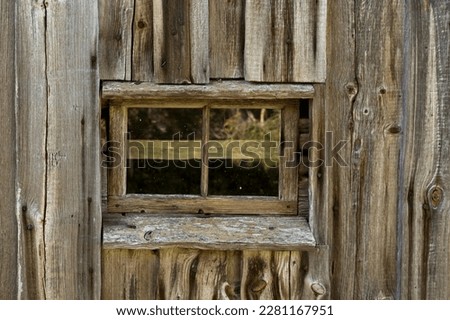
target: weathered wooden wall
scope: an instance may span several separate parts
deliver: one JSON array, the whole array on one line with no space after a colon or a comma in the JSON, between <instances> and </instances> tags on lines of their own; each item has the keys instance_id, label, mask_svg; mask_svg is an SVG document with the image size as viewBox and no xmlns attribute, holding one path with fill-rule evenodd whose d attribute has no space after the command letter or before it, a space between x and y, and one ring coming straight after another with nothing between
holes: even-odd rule
<instances>
[{"instance_id":1,"label":"weathered wooden wall","mask_svg":"<svg viewBox=\"0 0 450 320\"><path fill-rule=\"evenodd\" d=\"M14 101L15 93L15 71L14 66L15 44L15 7L14 2L6 0L0 0L0 38L2 39L0 47L0 74L3 80L3 85L0 91L0 113L2 117L1 123L2 133L0 137L0 194L1 198L0 205L0 262L1 266L0 271L0 283L2 283L2 289L0 289L0 299L13 299L17 297L18 285L17 278L18 274L17 255L17 245L18 241L17 232L17 222L15 216L15 209L16 205L15 196L15 185L16 161L15 146L16 142Z\"/></svg>"},{"instance_id":2,"label":"weathered wooden wall","mask_svg":"<svg viewBox=\"0 0 450 320\"><path fill-rule=\"evenodd\" d=\"M70 2L49 0L45 1L1 1L2 40L1 54L2 65L1 70L7 82L6 91L2 91L1 111L5 115L1 159L2 168L1 247L1 282L5 284L0 291L1 297L33 299L90 299L99 297L100 287L100 239L101 225L99 158L99 82L97 61L98 13L96 4L91 1Z\"/></svg>"},{"instance_id":3,"label":"weathered wooden wall","mask_svg":"<svg viewBox=\"0 0 450 320\"><path fill-rule=\"evenodd\" d=\"M336 299L449 298L449 218L448 189L445 185L449 170L448 137L450 120L448 110L449 88L449 1L356 1L330 1L328 12L328 65L325 97L326 101L325 130L332 131L335 137L349 142L341 152L349 167L335 166L326 169L325 203L332 217L331 258L331 297Z\"/></svg>"},{"instance_id":4,"label":"weathered wooden wall","mask_svg":"<svg viewBox=\"0 0 450 320\"><path fill-rule=\"evenodd\" d=\"M449 43L450 0L386 1L341 0L331 1L302 1L210 0L209 8L201 0L190 0L188 5L176 0L98 0L98 9L95 1L0 1L1 29L0 68L4 81L0 96L3 132L0 143L0 241L0 298L58 299L63 298L171 299L182 298L205 299L286 299L315 298L354 299L450 299L450 293L450 195L448 186L450 161L450 70ZM327 130L333 133L333 142L348 141L339 153L346 164L316 167L310 172L311 196L310 224L318 245L317 250L308 252L259 250L225 251L203 251L194 249L133 250L104 249L100 263L101 230L99 164L99 80L151 81L159 83L207 83L210 78L237 79L270 82L326 82L315 86L316 94L312 108L311 138L325 144ZM297 36L299 30L320 30L324 4L328 6L326 38L316 40L316 46L303 45L308 33ZM279 28L254 33L261 17L269 17ZM179 16L174 25L167 25L165 18ZM172 51L186 52L179 61ZM304 8L310 8L315 16L302 14ZM325 149L317 155L327 159ZM204 30L199 39L195 30Z\"/></svg>"},{"instance_id":5,"label":"weathered wooden wall","mask_svg":"<svg viewBox=\"0 0 450 320\"><path fill-rule=\"evenodd\" d=\"M172 0L99 0L100 8L100 76L102 80L119 80L152 81L159 83L203 84L209 82L210 78L225 79L243 78L249 81L272 82L323 82L325 78L326 50L325 28L327 0L278 1L244 0L188 0L184 1Z\"/></svg>"}]
</instances>

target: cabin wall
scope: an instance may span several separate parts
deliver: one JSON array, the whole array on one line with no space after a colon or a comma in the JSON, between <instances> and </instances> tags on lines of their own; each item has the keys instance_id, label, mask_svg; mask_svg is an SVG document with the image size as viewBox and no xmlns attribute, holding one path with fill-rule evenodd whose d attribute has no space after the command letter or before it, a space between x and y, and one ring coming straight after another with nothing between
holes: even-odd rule
<instances>
[{"instance_id":1,"label":"cabin wall","mask_svg":"<svg viewBox=\"0 0 450 320\"><path fill-rule=\"evenodd\" d=\"M449 182L450 166L449 61L450 1L366 1L360 0L298 1L209 0L219 6L206 6L204 1L128 0L69 1L0 1L1 27L0 68L4 81L0 96L3 132L0 144L0 195L0 264L0 299L301 299L305 298L362 299L450 299L450 201ZM319 246L310 252L255 250L229 251L207 251L185 248L152 250L101 249L101 192L100 167L100 80L141 81L164 83L205 84L211 79L241 79L266 82L313 82L316 92L312 113L311 137L325 145L326 132L333 132L333 142L347 141L339 153L347 165L337 164L312 169L310 175L310 225ZM326 36L308 47L308 30L319 30L326 25ZM270 17L279 28L258 30L259 17ZM164 18L177 16L180 24L167 26ZM316 8L327 5L326 24L319 23L325 16ZM185 52L181 60L173 52ZM318 154L325 158L325 149Z\"/></svg>"}]
</instances>

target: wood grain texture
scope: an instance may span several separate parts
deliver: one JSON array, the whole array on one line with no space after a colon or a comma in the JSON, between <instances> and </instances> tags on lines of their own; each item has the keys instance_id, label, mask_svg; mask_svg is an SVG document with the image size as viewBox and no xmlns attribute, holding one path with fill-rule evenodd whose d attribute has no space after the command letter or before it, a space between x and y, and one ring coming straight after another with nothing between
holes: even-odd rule
<instances>
[{"instance_id":1,"label":"wood grain texture","mask_svg":"<svg viewBox=\"0 0 450 320\"><path fill-rule=\"evenodd\" d=\"M19 234L19 253L18 298L23 299L46 299L46 267L44 258L46 253L45 234L46 200L46 177L47 169L46 165L47 147L47 91L46 64L46 8L40 3L22 1L17 3L17 28L16 33L17 57L17 89L17 156L20 160L17 164L17 181L16 185L17 199L17 206L16 211Z\"/></svg>"},{"instance_id":2,"label":"wood grain texture","mask_svg":"<svg viewBox=\"0 0 450 320\"><path fill-rule=\"evenodd\" d=\"M149 195L130 194L123 196L110 196L108 199L108 213L142 213L155 214L168 213L189 214L191 215L199 213L208 214L245 215L259 215L263 214L272 215L295 215L297 212L297 201L288 201L280 200L274 197L254 197L250 196L230 197L211 197L175 195L165 195L161 196L155 195ZM302 208L306 207L308 203L302 203ZM307 199L302 200L307 201Z\"/></svg>"},{"instance_id":3,"label":"wood grain texture","mask_svg":"<svg viewBox=\"0 0 450 320\"><path fill-rule=\"evenodd\" d=\"M191 0L187 1L169 0L153 0L154 24L154 61L155 83L162 83L184 84L195 83L205 83L209 82L209 60L208 25L207 21L208 9L208 2L205 0Z\"/></svg>"},{"instance_id":4,"label":"wood grain texture","mask_svg":"<svg viewBox=\"0 0 450 320\"><path fill-rule=\"evenodd\" d=\"M210 73L209 58L209 21L208 17L209 13L208 6L208 0L190 0L189 16L190 24L189 36L190 38L190 63L192 83L199 84L204 84L209 82Z\"/></svg>"},{"instance_id":5,"label":"wood grain texture","mask_svg":"<svg viewBox=\"0 0 450 320\"><path fill-rule=\"evenodd\" d=\"M18 296L18 269L17 250L18 246L17 221L15 216L16 206L15 184L16 180L16 150L15 117L15 71L14 67L15 55L15 3L7 0L0 0L0 37L2 40L2 44L0 48L0 71L3 81L2 89L0 92L0 113L2 116L2 134L0 137L0 166L2 169L0 172L0 193L2 197L0 204L0 243L2 243L0 250L0 263L2 267L0 271L0 283L2 283L0 290L0 299L16 299Z\"/></svg>"},{"instance_id":6,"label":"wood grain texture","mask_svg":"<svg viewBox=\"0 0 450 320\"><path fill-rule=\"evenodd\" d=\"M409 19L406 20L404 41L405 47L404 119L401 129L404 136L401 154L402 160L400 167L402 175L399 203L399 210L401 227L399 231L401 254L399 265L399 297L405 299L450 299L449 256L449 214L450 210L448 189L449 169L449 139L450 133L449 120L450 114L448 108L450 98L449 91L450 84L449 47L449 15L450 5L449 1L422 2L407 3L406 9Z\"/></svg>"},{"instance_id":7,"label":"wood grain texture","mask_svg":"<svg viewBox=\"0 0 450 320\"><path fill-rule=\"evenodd\" d=\"M153 5L152 0L135 0L133 27L133 32L132 36L133 40L132 49L132 59L131 66L132 64L131 80L136 81L153 81Z\"/></svg>"},{"instance_id":8,"label":"wood grain texture","mask_svg":"<svg viewBox=\"0 0 450 320\"><path fill-rule=\"evenodd\" d=\"M46 148L47 158L45 215L44 238L45 242L44 255L41 259L45 264L45 291L47 299L92 299L100 297L100 245L101 241L100 168L99 152L100 148L99 116L100 106L98 97L99 81L97 61L98 13L96 4L88 0L72 2L48 0L46 11L46 41L48 92L47 124L40 129L46 130Z\"/></svg>"},{"instance_id":9,"label":"wood grain texture","mask_svg":"<svg viewBox=\"0 0 450 320\"><path fill-rule=\"evenodd\" d=\"M299 217L272 217L268 216L256 217L211 217L161 216L141 214L130 214L125 216L118 214L112 214L104 217L103 236L103 244L104 248L151 249L156 249L168 247L177 247L222 250L257 249L257 248L287 250L310 250L316 245L305 218Z\"/></svg>"},{"instance_id":10,"label":"wood grain texture","mask_svg":"<svg viewBox=\"0 0 450 320\"><path fill-rule=\"evenodd\" d=\"M401 95L402 83L402 57L398 53L404 51L402 42L404 6L402 2L382 1L371 3L357 1L355 9L356 15L356 72L359 91L353 106L352 117L354 124L352 135L351 182L351 215L356 217L356 261L354 298L367 299L391 299L395 297L396 290L397 212L399 152L401 141L398 129L402 118L402 100ZM381 30L377 33L372 33L368 30Z\"/></svg>"},{"instance_id":11,"label":"wood grain texture","mask_svg":"<svg viewBox=\"0 0 450 320\"><path fill-rule=\"evenodd\" d=\"M201 251L196 262L196 270L194 284L192 288L190 298L196 300L209 300L228 299L227 290L229 293L229 285L225 278L227 278L226 265L227 251Z\"/></svg>"},{"instance_id":12,"label":"wood grain texture","mask_svg":"<svg viewBox=\"0 0 450 320\"><path fill-rule=\"evenodd\" d=\"M192 285L191 278L191 269L199 254L199 250L189 249L169 248L171 249L165 249L160 251L160 265L158 293L158 298L164 300L185 300L189 299Z\"/></svg>"},{"instance_id":13,"label":"wood grain texture","mask_svg":"<svg viewBox=\"0 0 450 320\"><path fill-rule=\"evenodd\" d=\"M325 81L326 49L326 23L327 1L315 1L311 0L305 1L273 1L247 0L245 11L245 42L244 57L245 79L249 81L272 82L321 82Z\"/></svg>"},{"instance_id":14,"label":"wood grain texture","mask_svg":"<svg viewBox=\"0 0 450 320\"><path fill-rule=\"evenodd\" d=\"M126 108L113 106L109 110L109 123L110 133L109 137L110 139L108 148L112 157L108 167L108 196L122 196L126 194L126 174L125 141L125 135L128 130L128 112Z\"/></svg>"},{"instance_id":15,"label":"wood grain texture","mask_svg":"<svg viewBox=\"0 0 450 320\"><path fill-rule=\"evenodd\" d=\"M254 84L243 81L220 81L205 85L193 85L189 86L181 85L158 85L150 83L133 83L111 82L104 82L102 89L102 99L133 100L144 100L168 98L177 99L175 98L190 99L188 98L203 99L213 98L216 99L306 99L313 98L314 94L314 86L306 84L275 84L271 85L265 84Z\"/></svg>"},{"instance_id":16,"label":"wood grain texture","mask_svg":"<svg viewBox=\"0 0 450 320\"><path fill-rule=\"evenodd\" d=\"M150 250L125 250L127 249L112 250L104 249L102 256L102 299L109 300L155 300L157 297L157 286L159 267L159 258L155 252Z\"/></svg>"},{"instance_id":17,"label":"wood grain texture","mask_svg":"<svg viewBox=\"0 0 450 320\"><path fill-rule=\"evenodd\" d=\"M211 78L230 79L239 78L243 78L244 74L244 56L243 58L244 48L245 21L244 17L245 13L245 0L209 0L209 31L210 61L210 74Z\"/></svg>"},{"instance_id":18,"label":"wood grain texture","mask_svg":"<svg viewBox=\"0 0 450 320\"><path fill-rule=\"evenodd\" d=\"M328 31L339 30L327 39L327 63L327 82L325 94L324 125L324 131L332 132L335 140L351 141L352 132L354 125L352 113L355 98L358 92L358 86L355 79L355 33L354 0L343 0L328 2ZM352 299L354 295L354 290L356 275L355 264L357 244L356 237L356 231L357 221L356 216L352 213L351 196L348 189L351 184L351 173L350 162L352 151L351 144L347 143L339 153L348 165L320 166L318 173L322 173L325 186L324 192L329 196L323 210L328 210L333 226L332 232L331 249L333 269L331 275L331 299ZM324 137L319 141L325 145ZM321 120L314 117L312 121ZM310 181L314 183L315 178ZM310 203L314 205L315 200ZM361 195L357 193L355 197Z\"/></svg>"},{"instance_id":19,"label":"wood grain texture","mask_svg":"<svg viewBox=\"0 0 450 320\"><path fill-rule=\"evenodd\" d=\"M132 33L134 9L134 4L135 0L98 0L99 20L99 56L100 78L104 80L130 80L132 71L132 50L133 40Z\"/></svg>"}]
</instances>

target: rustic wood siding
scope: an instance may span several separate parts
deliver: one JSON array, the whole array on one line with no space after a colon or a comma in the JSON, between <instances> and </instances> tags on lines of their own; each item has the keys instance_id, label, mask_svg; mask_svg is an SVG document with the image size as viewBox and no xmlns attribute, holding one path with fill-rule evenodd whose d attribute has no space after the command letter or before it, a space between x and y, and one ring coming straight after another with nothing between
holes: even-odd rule
<instances>
[{"instance_id":1,"label":"rustic wood siding","mask_svg":"<svg viewBox=\"0 0 450 320\"><path fill-rule=\"evenodd\" d=\"M341 0L332 1L190 0L186 1L146 0L12 1L0 0L1 29L0 66L3 82L0 98L2 133L0 144L0 242L0 299L47 299L317 299L450 299L450 195L449 191L450 153L450 59L449 54L450 22L450 0L389 1ZM309 160L325 160L324 165L312 168L307 182L304 170L299 170L299 186L309 182L309 222L316 246L303 251L238 248L219 250L208 248L130 248L106 246L101 250L100 137L100 80L149 82L141 88L154 88L161 84L207 84L212 79L239 79L234 91L247 81L280 82L314 82L310 132L311 138L327 148L310 149ZM328 152L341 140L346 141L339 153L342 159L333 160ZM133 91L140 86L129 84Z\"/></svg>"},{"instance_id":2,"label":"rustic wood siding","mask_svg":"<svg viewBox=\"0 0 450 320\"><path fill-rule=\"evenodd\" d=\"M2 284L2 289L0 289L0 299L13 299L17 296L18 286L17 278L18 276L17 253L17 221L15 216L16 198L15 193L16 167L15 163L16 159L15 148L16 139L15 128L15 112L14 107L15 85L15 72L14 67L15 45L15 6L14 2L7 0L0 0L0 37L2 40L2 44L0 48L0 73L3 80L3 85L0 91L0 113L2 116L2 133L0 137L0 194L2 198L0 202L0 262L1 266L0 275L0 281Z\"/></svg>"},{"instance_id":3,"label":"rustic wood siding","mask_svg":"<svg viewBox=\"0 0 450 320\"><path fill-rule=\"evenodd\" d=\"M406 7L407 16L405 22L404 58L405 73L403 85L404 95L402 130L404 134L400 166L399 212L399 231L401 255L398 262L399 299L450 299L450 274L449 270L450 260L450 195L449 191L450 157L450 51L449 43L450 33L450 1L421 1L408 3Z\"/></svg>"},{"instance_id":4,"label":"rustic wood siding","mask_svg":"<svg viewBox=\"0 0 450 320\"><path fill-rule=\"evenodd\" d=\"M184 1L170 0L118 0L112 1L100 0L100 77L105 80L126 80L153 81L157 83L198 84L208 83L211 79L227 79L244 78L249 81L266 82L324 82L326 73L326 34L327 0L307 0L302 1L282 0L278 1L254 0L188 0Z\"/></svg>"},{"instance_id":5,"label":"rustic wood siding","mask_svg":"<svg viewBox=\"0 0 450 320\"><path fill-rule=\"evenodd\" d=\"M17 256L20 273L16 278L19 292L11 291L17 298L40 299L55 299L98 298L100 294L100 234L101 220L100 209L99 142L99 82L97 60L98 18L97 6L92 6L90 1L65 2L51 1L40 3L21 1L16 4L17 13L16 96L17 175L16 190L17 203L15 211L17 216L19 249ZM14 248L14 241L4 247Z\"/></svg>"}]
</instances>

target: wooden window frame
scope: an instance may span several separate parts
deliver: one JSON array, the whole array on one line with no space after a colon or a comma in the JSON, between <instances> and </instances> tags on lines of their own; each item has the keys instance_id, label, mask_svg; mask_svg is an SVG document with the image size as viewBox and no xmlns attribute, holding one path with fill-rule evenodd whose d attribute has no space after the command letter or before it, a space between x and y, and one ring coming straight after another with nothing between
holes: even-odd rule
<instances>
[{"instance_id":1,"label":"wooden window frame","mask_svg":"<svg viewBox=\"0 0 450 320\"><path fill-rule=\"evenodd\" d=\"M316 244L308 223L308 217L296 215L297 201L297 180L293 183L284 180L287 186L280 185L279 189L288 188L292 189L283 193L285 199L266 200L262 197L249 197L235 196L204 198L200 196L132 195L125 194L125 166L120 170L109 170L107 212L104 216L104 245L109 248L141 248L154 249L176 246L186 246L204 249L220 249L227 250L259 248L284 250L312 249ZM314 86L304 84L255 84L242 81L221 81L203 85L159 85L150 83L104 82L102 88L102 100L110 107L110 125L117 134L108 138L117 141L123 141L127 126L126 116L128 107L146 107L150 103L180 99L198 101L202 107L205 100L224 102L228 100L266 101L281 101L308 99L313 102L314 94ZM287 121L288 126L283 129L284 141L298 141L297 121ZM229 212L231 208L247 201L253 206L260 206L255 209ZM294 205L295 211L285 210L288 205ZM294 107L296 114L294 119L299 118L298 107ZM293 177L298 178L296 165ZM159 103L157 107L166 107Z\"/></svg>"},{"instance_id":2,"label":"wooden window frame","mask_svg":"<svg viewBox=\"0 0 450 320\"><path fill-rule=\"evenodd\" d=\"M117 142L120 149L121 163L109 169L108 198L108 211L112 213L123 212L147 213L158 214L162 213L187 214L237 214L241 215L266 214L297 215L298 170L298 166L287 166L288 161L295 161L295 151L297 146L298 128L299 100L286 99L282 100L256 100L251 98L244 100L166 100L154 100L143 102L128 101L110 106L110 136L113 142ZM127 141L124 133L128 132L128 110L132 108L175 108L202 109L203 115L203 127L202 146L209 140L208 126L209 122L209 110L217 108L230 108L238 106L257 109L269 108L281 110L280 132L282 136L281 145L288 140L292 146L284 148L284 153L279 162L279 196L228 196L208 195L208 155L207 148L203 148L201 160L201 195L191 195L129 194L126 190L127 170L125 163L130 157L127 145L136 141L134 140Z\"/></svg>"}]
</instances>

